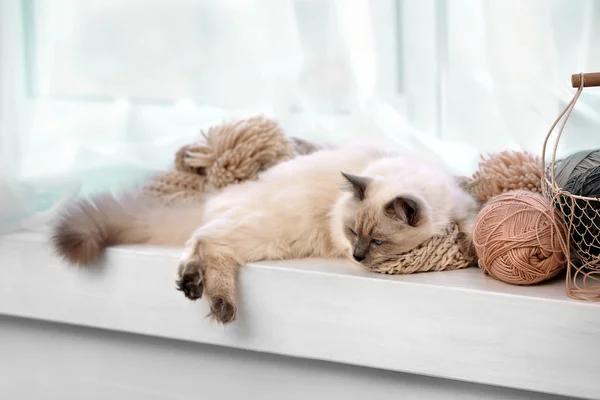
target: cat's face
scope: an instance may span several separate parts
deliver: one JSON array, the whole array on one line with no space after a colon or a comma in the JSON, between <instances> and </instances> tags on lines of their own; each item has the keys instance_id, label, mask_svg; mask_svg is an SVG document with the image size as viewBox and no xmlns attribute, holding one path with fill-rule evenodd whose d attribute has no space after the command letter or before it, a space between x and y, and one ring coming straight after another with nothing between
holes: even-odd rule
<instances>
[{"instance_id":1,"label":"cat's face","mask_svg":"<svg viewBox=\"0 0 600 400\"><path fill-rule=\"evenodd\" d=\"M413 249L431 237L431 229L423 200L414 196L400 194L390 197L370 196L369 186L372 185L372 178L343 174L353 195L347 199L343 206L343 228L344 234L351 246L350 258L368 269L373 269L384 260L388 260L391 256L404 253Z\"/></svg>"}]
</instances>

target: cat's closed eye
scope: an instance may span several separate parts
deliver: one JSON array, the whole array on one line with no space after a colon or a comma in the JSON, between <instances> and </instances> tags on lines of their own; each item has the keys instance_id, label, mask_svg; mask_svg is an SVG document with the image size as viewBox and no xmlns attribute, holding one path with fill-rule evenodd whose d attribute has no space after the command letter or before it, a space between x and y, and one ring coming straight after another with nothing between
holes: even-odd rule
<instances>
[{"instance_id":1,"label":"cat's closed eye","mask_svg":"<svg viewBox=\"0 0 600 400\"><path fill-rule=\"evenodd\" d=\"M352 228L348 227L346 228L355 236L357 236L357 234Z\"/></svg>"},{"instance_id":2,"label":"cat's closed eye","mask_svg":"<svg viewBox=\"0 0 600 400\"><path fill-rule=\"evenodd\" d=\"M383 240L375 239L373 239L372 242L373 243L376 245L381 245L385 242Z\"/></svg>"}]
</instances>

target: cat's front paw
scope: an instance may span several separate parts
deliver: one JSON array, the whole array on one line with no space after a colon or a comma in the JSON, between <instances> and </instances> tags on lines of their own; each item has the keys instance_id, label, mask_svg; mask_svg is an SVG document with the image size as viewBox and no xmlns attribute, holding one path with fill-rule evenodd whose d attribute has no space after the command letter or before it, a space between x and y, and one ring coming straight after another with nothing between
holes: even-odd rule
<instances>
[{"instance_id":1,"label":"cat's front paw","mask_svg":"<svg viewBox=\"0 0 600 400\"><path fill-rule=\"evenodd\" d=\"M204 290L203 275L202 270L199 265L188 264L181 267L182 271L180 279L176 281L177 290L183 292L186 298L194 301L201 298Z\"/></svg>"}]
</instances>

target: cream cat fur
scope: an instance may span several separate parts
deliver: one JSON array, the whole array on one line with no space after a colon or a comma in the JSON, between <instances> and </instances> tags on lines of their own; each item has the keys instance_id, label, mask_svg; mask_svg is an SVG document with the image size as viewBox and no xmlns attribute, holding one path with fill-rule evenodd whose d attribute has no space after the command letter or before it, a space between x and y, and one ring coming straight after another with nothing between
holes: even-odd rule
<instances>
[{"instance_id":1,"label":"cream cat fur","mask_svg":"<svg viewBox=\"0 0 600 400\"><path fill-rule=\"evenodd\" d=\"M393 153L378 147L350 146L335 150L325 150L282 163L263 173L258 180L227 187L221 191L208 196L203 204L184 204L169 207L151 203L134 195L118 198L103 194L90 201L78 201L67 208L54 227L54 243L60 254L75 264L89 264L97 258L104 247L115 244L146 243L164 245L185 245L179 265L179 287L187 297L194 300L204 295L209 299L212 317L226 324L236 317L236 276L238 268L245 263L255 261L315 257L349 258L369 270L384 255L397 254L410 250L434 235L442 233L450 221L458 222L468 242L476 209L475 201L459 188L454 178L437 165L418 154L407 151Z\"/></svg>"}]
</instances>

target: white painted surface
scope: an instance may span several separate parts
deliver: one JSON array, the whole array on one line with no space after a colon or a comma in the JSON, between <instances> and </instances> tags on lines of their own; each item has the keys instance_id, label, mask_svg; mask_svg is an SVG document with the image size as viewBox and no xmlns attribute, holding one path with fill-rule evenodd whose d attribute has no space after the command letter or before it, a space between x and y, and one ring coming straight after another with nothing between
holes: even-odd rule
<instances>
[{"instance_id":1,"label":"white painted surface","mask_svg":"<svg viewBox=\"0 0 600 400\"><path fill-rule=\"evenodd\" d=\"M570 300L565 295L562 282L530 288L508 286L485 276L477 269L392 277L364 272L342 262L313 260L253 264L243 268L240 278L241 288L240 319L231 326L222 327L206 321L207 308L203 302L190 303L174 289L175 269L180 250L136 247L110 249L102 266L89 270L68 267L54 256L40 234L22 233L0 238L0 314L46 320L299 357L316 359L571 396L600 398L600 379L596 376L600 366L600 305Z\"/></svg>"},{"instance_id":2,"label":"white painted surface","mask_svg":"<svg viewBox=\"0 0 600 400\"><path fill-rule=\"evenodd\" d=\"M476 400L481 399L507 400L512 399L558 399L553 396L359 367L278 356L149 337L4 317L0 317L0 355L0 398L15 400L43 399L48 400L190 400L209 399L303 400L424 399L428 400L445 399Z\"/></svg>"}]
</instances>

